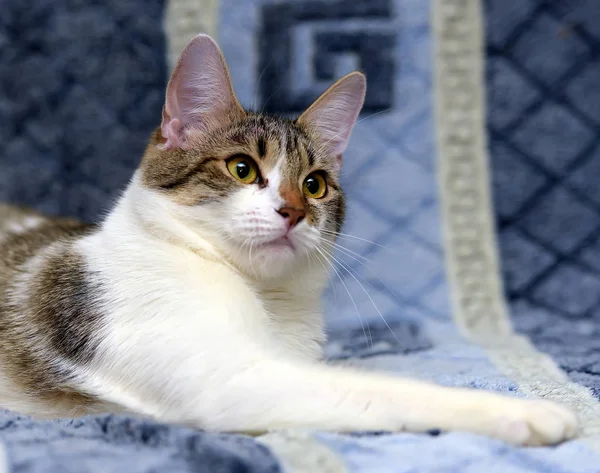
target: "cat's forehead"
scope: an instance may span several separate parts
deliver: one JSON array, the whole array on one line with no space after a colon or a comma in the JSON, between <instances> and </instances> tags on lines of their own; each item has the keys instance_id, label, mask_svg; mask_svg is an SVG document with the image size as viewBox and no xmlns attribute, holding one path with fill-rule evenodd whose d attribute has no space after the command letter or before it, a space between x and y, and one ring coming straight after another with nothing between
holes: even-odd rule
<instances>
[{"instance_id":1,"label":"cat's forehead","mask_svg":"<svg viewBox=\"0 0 600 473\"><path fill-rule=\"evenodd\" d=\"M231 138L246 147L257 160L262 168L269 170L276 168L286 175L295 176L317 168L326 168L328 164L326 159L320 155L314 145L314 141L307 130L303 129L292 121L284 118L266 115L259 115L249 114L244 120L232 125L230 132Z\"/></svg>"}]
</instances>

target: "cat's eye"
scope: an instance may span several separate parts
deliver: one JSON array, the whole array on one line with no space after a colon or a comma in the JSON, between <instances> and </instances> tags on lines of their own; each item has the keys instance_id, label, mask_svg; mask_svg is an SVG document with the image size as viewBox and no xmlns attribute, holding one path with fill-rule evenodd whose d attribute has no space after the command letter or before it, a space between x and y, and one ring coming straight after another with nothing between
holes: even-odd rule
<instances>
[{"instance_id":1,"label":"cat's eye","mask_svg":"<svg viewBox=\"0 0 600 473\"><path fill-rule=\"evenodd\" d=\"M226 162L229 172L242 183L249 184L257 182L259 175L256 163L248 156L240 155L230 159Z\"/></svg>"},{"instance_id":2,"label":"cat's eye","mask_svg":"<svg viewBox=\"0 0 600 473\"><path fill-rule=\"evenodd\" d=\"M321 173L316 172L309 175L305 180L303 184L303 191L305 195L311 198L318 199L324 197L327 191L327 184L324 177Z\"/></svg>"}]
</instances>

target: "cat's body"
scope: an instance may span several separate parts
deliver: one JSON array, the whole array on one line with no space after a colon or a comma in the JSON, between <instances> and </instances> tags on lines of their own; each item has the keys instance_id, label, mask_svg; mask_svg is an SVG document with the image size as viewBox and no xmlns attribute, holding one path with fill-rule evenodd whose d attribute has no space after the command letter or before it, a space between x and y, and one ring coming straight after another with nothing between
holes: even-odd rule
<instances>
[{"instance_id":1,"label":"cat's body","mask_svg":"<svg viewBox=\"0 0 600 473\"><path fill-rule=\"evenodd\" d=\"M464 430L495 436L517 444L554 443L575 435L576 423L574 415L553 403L505 398L492 393L446 388L410 380L326 366L320 362L324 336L320 300L328 279L325 261L343 221L344 203L338 180L341 157L364 97L364 77L354 73L339 81L295 122L244 112L235 99L221 55L211 39L199 35L185 50L169 85L161 129L154 133L141 165L115 208L97 228L69 221L55 221L0 206L0 405L29 414L50 417L108 410L128 412L213 430L255 432L288 427L336 430Z\"/></svg>"}]
</instances>

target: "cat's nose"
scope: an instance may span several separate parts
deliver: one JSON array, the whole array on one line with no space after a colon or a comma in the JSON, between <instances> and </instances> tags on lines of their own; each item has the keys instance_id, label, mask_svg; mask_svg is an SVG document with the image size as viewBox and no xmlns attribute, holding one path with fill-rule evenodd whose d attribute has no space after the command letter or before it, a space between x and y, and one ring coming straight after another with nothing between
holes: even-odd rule
<instances>
[{"instance_id":1,"label":"cat's nose","mask_svg":"<svg viewBox=\"0 0 600 473\"><path fill-rule=\"evenodd\" d=\"M281 215L281 216L288 220L289 226L293 227L302 221L305 217L305 212L303 209L299 209L288 207L283 207L276 211Z\"/></svg>"}]
</instances>

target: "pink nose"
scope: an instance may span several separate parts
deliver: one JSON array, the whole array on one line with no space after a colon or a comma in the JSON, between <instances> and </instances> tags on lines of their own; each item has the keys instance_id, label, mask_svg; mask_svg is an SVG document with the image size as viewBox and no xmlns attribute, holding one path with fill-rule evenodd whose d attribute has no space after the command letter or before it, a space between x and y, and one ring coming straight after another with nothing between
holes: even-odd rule
<instances>
[{"instance_id":1,"label":"pink nose","mask_svg":"<svg viewBox=\"0 0 600 473\"><path fill-rule=\"evenodd\" d=\"M297 209L289 207L284 207L276 211L281 215L281 216L288 220L289 226L293 227L302 221L305 217L305 211L302 209Z\"/></svg>"}]
</instances>

